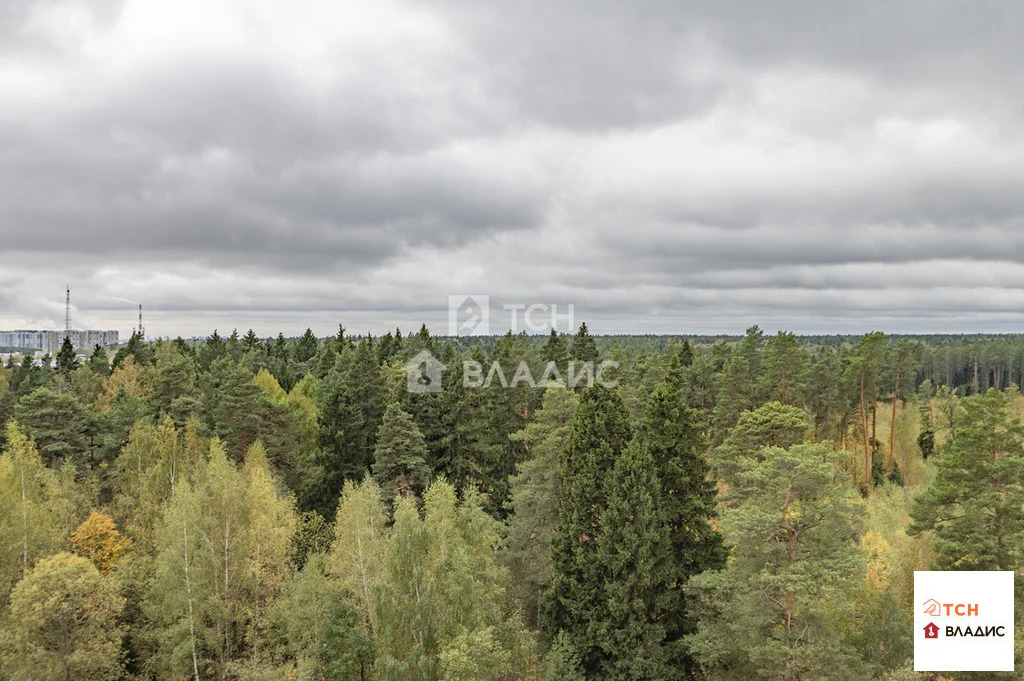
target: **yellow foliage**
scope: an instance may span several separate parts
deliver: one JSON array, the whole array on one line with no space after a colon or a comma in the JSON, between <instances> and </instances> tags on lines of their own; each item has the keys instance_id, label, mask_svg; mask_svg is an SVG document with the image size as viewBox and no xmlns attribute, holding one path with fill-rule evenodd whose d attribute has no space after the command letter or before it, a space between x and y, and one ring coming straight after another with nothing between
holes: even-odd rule
<instances>
[{"instance_id":1,"label":"yellow foliage","mask_svg":"<svg viewBox=\"0 0 1024 681\"><path fill-rule=\"evenodd\" d=\"M272 374L265 368L261 368L252 380L254 384L270 399L276 403L282 403L286 397L286 393Z\"/></svg>"},{"instance_id":2,"label":"yellow foliage","mask_svg":"<svg viewBox=\"0 0 1024 681\"><path fill-rule=\"evenodd\" d=\"M882 591L888 585L890 568L889 563L892 546L882 535L874 530L870 530L861 538L861 545L866 555L867 561L866 580L868 588L875 591Z\"/></svg>"},{"instance_id":3,"label":"yellow foliage","mask_svg":"<svg viewBox=\"0 0 1024 681\"><path fill-rule=\"evenodd\" d=\"M97 411L104 413L111 408L118 393L123 388L127 393L137 396L146 396L149 392L149 377L142 367L135 364L133 358L129 356L104 382L103 390L98 399L96 405Z\"/></svg>"},{"instance_id":4,"label":"yellow foliage","mask_svg":"<svg viewBox=\"0 0 1024 681\"><path fill-rule=\"evenodd\" d=\"M77 529L71 537L71 550L78 555L91 560L102 574L107 574L124 554L130 542L119 533L114 522L108 515L94 511L90 515Z\"/></svg>"}]
</instances>

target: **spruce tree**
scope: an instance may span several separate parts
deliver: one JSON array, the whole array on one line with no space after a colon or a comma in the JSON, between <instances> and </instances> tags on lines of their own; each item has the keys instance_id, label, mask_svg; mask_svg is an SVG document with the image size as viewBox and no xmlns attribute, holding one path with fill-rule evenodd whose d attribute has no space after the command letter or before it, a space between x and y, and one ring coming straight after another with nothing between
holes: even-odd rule
<instances>
[{"instance_id":1,"label":"spruce tree","mask_svg":"<svg viewBox=\"0 0 1024 681\"><path fill-rule=\"evenodd\" d=\"M599 668L604 657L594 637L594 618L601 608L601 590L605 577L597 561L599 536L602 531L602 514L608 502L607 481L631 434L625 410L616 392L600 386L594 386L582 392L576 411L567 447L560 458L559 469L562 480L562 493L559 502L559 525L552 552L553 582L545 595L543 614L546 632L553 638L560 632L579 655L584 670L590 673Z\"/></svg>"},{"instance_id":2,"label":"spruce tree","mask_svg":"<svg viewBox=\"0 0 1024 681\"><path fill-rule=\"evenodd\" d=\"M61 348L56 357L57 372L65 378L78 367L78 361L76 353L70 338L70 336L65 336Z\"/></svg>"},{"instance_id":3,"label":"spruce tree","mask_svg":"<svg viewBox=\"0 0 1024 681\"><path fill-rule=\"evenodd\" d=\"M601 530L597 537L595 563L602 582L595 584L600 601L586 628L589 648L582 657L589 677L613 681L666 681L683 678L682 669L673 668L670 658L671 647L665 645L666 627L671 624L680 601L676 597L679 588L674 571L670 528L663 514L661 504L663 492L651 454L643 443L635 438L616 461L608 483L606 507L601 515Z\"/></svg>"},{"instance_id":4,"label":"spruce tree","mask_svg":"<svg viewBox=\"0 0 1024 681\"><path fill-rule=\"evenodd\" d=\"M580 326L573 338L570 354L570 359L577 364L581 364L587 362L597 362L599 354L594 338L590 335L589 330L585 322L580 325ZM577 371L581 370L577 367Z\"/></svg>"},{"instance_id":5,"label":"spruce tree","mask_svg":"<svg viewBox=\"0 0 1024 681\"><path fill-rule=\"evenodd\" d=\"M88 368L99 376L104 377L108 376L111 370L109 357L107 351L101 345L97 344L94 348L92 353L87 363Z\"/></svg>"},{"instance_id":6,"label":"spruce tree","mask_svg":"<svg viewBox=\"0 0 1024 681\"><path fill-rule=\"evenodd\" d=\"M720 534L712 527L711 521L716 515L716 486L710 479L706 455L707 443L703 435L700 414L685 404L683 373L678 356L673 356L665 380L655 390L648 403L640 431L640 438L649 452L661 482L661 512L667 527L668 560L663 569L668 573L664 624L670 663L680 676L688 676L695 672L695 665L683 649L682 637L693 632L695 621L692 606L685 597L684 586L691 577L707 570L723 568L727 554Z\"/></svg>"},{"instance_id":7,"label":"spruce tree","mask_svg":"<svg viewBox=\"0 0 1024 681\"><path fill-rule=\"evenodd\" d=\"M294 359L298 362L309 362L316 354L320 343L309 327L295 344L293 353Z\"/></svg>"}]
</instances>

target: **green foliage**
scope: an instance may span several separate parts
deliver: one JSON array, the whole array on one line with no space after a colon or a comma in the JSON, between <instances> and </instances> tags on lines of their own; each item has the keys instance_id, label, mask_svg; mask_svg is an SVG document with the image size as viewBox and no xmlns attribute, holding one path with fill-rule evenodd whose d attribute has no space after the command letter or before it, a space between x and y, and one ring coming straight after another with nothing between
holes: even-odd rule
<instances>
[{"instance_id":1,"label":"green foliage","mask_svg":"<svg viewBox=\"0 0 1024 681\"><path fill-rule=\"evenodd\" d=\"M79 366L77 355L69 336L65 336L63 340L61 348L55 358L57 371L61 376L66 377Z\"/></svg>"},{"instance_id":2,"label":"green foliage","mask_svg":"<svg viewBox=\"0 0 1024 681\"><path fill-rule=\"evenodd\" d=\"M711 679L848 679L852 681L866 678L864 666L855 648L843 636L840 624L851 616L852 598L859 583L857 575L863 568L857 542L863 509L846 473L835 465L836 455L822 445L796 445L786 449L774 447L746 454L737 472L730 495L733 505L724 511L721 525L727 541L733 548L731 559L723 570L705 572L690 581L702 604L698 631L688 638L692 652Z\"/></svg>"},{"instance_id":3,"label":"green foliage","mask_svg":"<svg viewBox=\"0 0 1024 681\"><path fill-rule=\"evenodd\" d=\"M53 680L114 681L122 675L121 629L118 620L124 604L112 582L103 578L88 559L66 553L59 553L40 562L15 588L11 595L11 620L0 642L5 654L0 655L0 667L7 678L18 680Z\"/></svg>"},{"instance_id":4,"label":"green foliage","mask_svg":"<svg viewBox=\"0 0 1024 681\"><path fill-rule=\"evenodd\" d=\"M427 452L422 434L410 415L403 411L397 403L393 403L388 406L379 429L373 467L373 477L382 490L385 500L389 502L397 495L402 496L421 493L429 481L430 471L425 460Z\"/></svg>"},{"instance_id":5,"label":"green foliage","mask_svg":"<svg viewBox=\"0 0 1024 681\"><path fill-rule=\"evenodd\" d=\"M545 595L543 616L546 631L553 637L562 631L568 642L580 656L583 668L589 672L599 668L601 655L592 637L592 620L602 611L600 587L604 579L597 560L599 535L602 530L602 515L608 504L608 477L631 435L623 405L615 392L600 386L593 386L582 393L576 410L568 443L559 461L562 491L559 501L559 524L552 554L553 582Z\"/></svg>"},{"instance_id":6,"label":"green foliage","mask_svg":"<svg viewBox=\"0 0 1024 681\"><path fill-rule=\"evenodd\" d=\"M308 508L315 508L327 517L333 516L338 494L345 480L362 478L373 464L377 433L383 419L385 391L374 348L368 341L346 349L331 372L320 384L317 399L319 455L318 466L322 472L318 491L310 494Z\"/></svg>"},{"instance_id":7,"label":"green foliage","mask_svg":"<svg viewBox=\"0 0 1024 681\"><path fill-rule=\"evenodd\" d=\"M694 630L694 618L683 588L690 578L707 570L722 568L726 555L720 534L712 528L711 521L716 515L716 490L714 482L709 479L709 469L699 413L685 404L683 369L677 357L673 356L665 379L654 391L648 403L638 437L652 458L661 485L660 512L665 525L667 560L661 568L665 582L662 624L664 628L669 664L680 673L691 675L695 667L681 644L683 637ZM749 435L750 421L744 413L740 424ZM731 440L730 447L739 443Z\"/></svg>"},{"instance_id":8,"label":"green foliage","mask_svg":"<svg viewBox=\"0 0 1024 681\"><path fill-rule=\"evenodd\" d=\"M71 529L66 520L72 513L66 506L70 501L63 488L63 482L56 472L45 466L34 445L14 420L6 426L6 448L0 457L0 603L4 602L15 583L26 576L39 559L59 549Z\"/></svg>"},{"instance_id":9,"label":"green foliage","mask_svg":"<svg viewBox=\"0 0 1024 681\"><path fill-rule=\"evenodd\" d=\"M960 402L962 409L955 417L956 436L948 452L937 458L938 473L932 486L919 498L911 514L915 521L910 532L934 531L937 538L935 559L938 570L1002 570L1017 569L1024 565L1024 427L1019 418L1009 415L1010 404L1006 395L994 389L981 396L966 398Z\"/></svg>"},{"instance_id":10,"label":"green foliage","mask_svg":"<svg viewBox=\"0 0 1024 681\"><path fill-rule=\"evenodd\" d=\"M57 393L46 388L40 388L20 399L15 408L15 415L24 430L36 443L43 458L52 465L65 461L79 465L87 463L90 450L90 436L95 427L93 414L71 395Z\"/></svg>"},{"instance_id":11,"label":"green foliage","mask_svg":"<svg viewBox=\"0 0 1024 681\"><path fill-rule=\"evenodd\" d=\"M508 574L499 566L494 552L499 538L496 522L481 509L479 496L467 491L463 504L458 504L453 487L439 480L428 489L424 497L424 515L421 519L414 500L406 496L396 500L394 525L389 540L380 580L374 589L373 620L376 654L375 675L382 681L434 681L444 678L445 670L459 678L501 679L522 677L530 673L535 661L521 634L521 624L505 610L505 584Z\"/></svg>"},{"instance_id":12,"label":"green foliage","mask_svg":"<svg viewBox=\"0 0 1024 681\"><path fill-rule=\"evenodd\" d=\"M721 445L714 449L714 461L715 471L722 481L730 485L734 485L738 476L742 474L748 458L753 454L767 447L787 448L793 445L804 442L809 426L809 415L804 411L796 407L784 405L778 402L770 402L752 410L741 414L735 427L731 429Z\"/></svg>"},{"instance_id":13,"label":"green foliage","mask_svg":"<svg viewBox=\"0 0 1024 681\"><path fill-rule=\"evenodd\" d=\"M542 406L527 427L509 436L523 443L530 456L518 466L516 474L510 480L511 495L506 543L506 558L513 578L511 588L524 607L526 619L537 629L540 625L540 597L552 578L551 549L558 527L558 507L561 490L559 463L564 444L568 438L576 406L575 393L564 388L551 387L545 391Z\"/></svg>"}]
</instances>

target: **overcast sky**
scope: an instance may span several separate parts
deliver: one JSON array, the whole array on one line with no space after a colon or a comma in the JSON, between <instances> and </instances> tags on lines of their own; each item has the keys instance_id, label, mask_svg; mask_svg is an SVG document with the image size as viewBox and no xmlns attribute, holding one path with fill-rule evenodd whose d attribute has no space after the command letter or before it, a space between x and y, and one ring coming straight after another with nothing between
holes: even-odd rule
<instances>
[{"instance_id":1,"label":"overcast sky","mask_svg":"<svg viewBox=\"0 0 1024 681\"><path fill-rule=\"evenodd\" d=\"M569 303L597 332L740 332L751 324L805 332L1024 331L1024 2L910 2L728 1L431 2L218 0L0 0L0 327L62 327L64 284L72 286L74 324L129 331L143 302L149 336L199 335L253 327L260 334L332 333L339 321L356 332L427 326L445 334L449 294L489 293L492 304Z\"/></svg>"}]
</instances>

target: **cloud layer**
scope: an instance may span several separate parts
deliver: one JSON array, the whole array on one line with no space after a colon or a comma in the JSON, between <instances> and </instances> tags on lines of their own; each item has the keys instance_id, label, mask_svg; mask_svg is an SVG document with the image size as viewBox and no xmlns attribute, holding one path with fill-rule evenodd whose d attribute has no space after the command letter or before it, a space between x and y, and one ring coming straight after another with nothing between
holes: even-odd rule
<instances>
[{"instance_id":1,"label":"cloud layer","mask_svg":"<svg viewBox=\"0 0 1024 681\"><path fill-rule=\"evenodd\" d=\"M63 285L72 285L76 324L129 329L141 301L151 335L189 335L251 327L262 333L331 332L340 321L356 332L427 323L436 333L446 331L448 294L479 291L501 302L572 304L600 332L738 332L750 324L801 331L1018 331L1024 321L1024 116L1024 7L1005 3L912 2L837 5L806 0L766 3L724 1L692 7L660 0L514 3L194 0L157 4L131 0L37 0L0 7L0 327L61 325Z\"/></svg>"}]
</instances>

